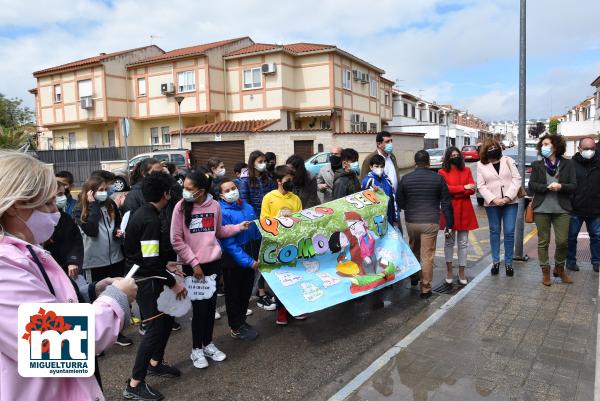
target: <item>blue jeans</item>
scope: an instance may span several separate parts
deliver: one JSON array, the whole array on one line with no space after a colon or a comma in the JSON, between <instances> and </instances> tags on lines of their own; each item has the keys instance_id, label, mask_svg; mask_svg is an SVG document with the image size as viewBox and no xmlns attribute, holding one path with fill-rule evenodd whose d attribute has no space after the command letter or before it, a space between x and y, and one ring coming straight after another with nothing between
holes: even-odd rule
<instances>
[{"instance_id":1,"label":"blue jeans","mask_svg":"<svg viewBox=\"0 0 600 401\"><path fill-rule=\"evenodd\" d=\"M568 240L567 264L576 264L577 242L577 238L583 224L585 222L590 238L590 242L591 258L592 264L600 264L600 217L579 216L571 215L570 222Z\"/></svg>"},{"instance_id":2,"label":"blue jeans","mask_svg":"<svg viewBox=\"0 0 600 401\"><path fill-rule=\"evenodd\" d=\"M500 235L503 227L504 235L504 259L506 264L512 265L514 249L514 242L515 226L517 214L518 204L514 203L499 207L498 206L485 208L488 217L490 236L490 241L493 263L500 263Z\"/></svg>"}]
</instances>

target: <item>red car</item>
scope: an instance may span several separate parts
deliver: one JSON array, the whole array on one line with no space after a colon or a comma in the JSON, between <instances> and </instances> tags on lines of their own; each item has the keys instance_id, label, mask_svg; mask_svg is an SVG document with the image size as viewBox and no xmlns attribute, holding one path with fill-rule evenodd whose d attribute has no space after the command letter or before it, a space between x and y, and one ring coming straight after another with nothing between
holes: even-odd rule
<instances>
[{"instance_id":1,"label":"red car","mask_svg":"<svg viewBox=\"0 0 600 401\"><path fill-rule=\"evenodd\" d=\"M477 146L473 145L466 145L462 147L462 151L461 152L465 161L478 161L479 159L479 150Z\"/></svg>"}]
</instances>

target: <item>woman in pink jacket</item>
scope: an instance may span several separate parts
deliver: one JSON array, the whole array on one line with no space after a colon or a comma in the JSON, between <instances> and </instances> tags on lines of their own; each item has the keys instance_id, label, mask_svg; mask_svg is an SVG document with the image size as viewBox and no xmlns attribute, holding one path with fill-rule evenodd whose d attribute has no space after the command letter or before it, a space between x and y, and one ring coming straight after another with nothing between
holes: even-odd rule
<instances>
[{"instance_id":1,"label":"woman in pink jacket","mask_svg":"<svg viewBox=\"0 0 600 401\"><path fill-rule=\"evenodd\" d=\"M174 209L171 225L171 242L174 249L183 265L183 269L186 276L192 276L199 280L205 279L214 280L211 276L217 277L221 274L222 268L220 262L222 252L217 238L225 238L233 236L248 228L250 222L243 222L237 225L221 226L222 218L219 202L215 201L210 193L212 179L199 170L187 175L184 182L183 199L177 203ZM223 361L227 356L213 344L212 339L217 294L215 281L214 291L210 299L192 300L193 313L192 325L193 348L190 357L195 368L208 368L207 357L215 361Z\"/></svg>"},{"instance_id":2,"label":"woman in pink jacket","mask_svg":"<svg viewBox=\"0 0 600 401\"><path fill-rule=\"evenodd\" d=\"M491 269L491 274L496 276L499 272L500 262L500 235L502 228L504 231L504 258L506 275L511 277L515 274L512 265L514 246L514 237L517 212L518 191L521 186L521 177L513 159L502 155L502 149L499 142L489 138L481 147L480 154L480 160L477 164L477 188L484 199L484 205L488 217L490 234L490 244L492 253L493 265Z\"/></svg>"},{"instance_id":3,"label":"woman in pink jacket","mask_svg":"<svg viewBox=\"0 0 600 401\"><path fill-rule=\"evenodd\" d=\"M77 303L82 295L62 269L40 245L50 238L60 216L55 203L56 183L52 170L32 157L18 152L0 151L0 314L2 321L0 328L0 401L25 400L59 400L63 401L104 400L99 383L99 376L63 378L22 378L18 372L18 322L17 317L19 305L23 303ZM99 295L92 305L95 313L95 345L97 354L114 343L120 330L129 318L129 304L134 299L137 288L132 279L123 280L105 279L92 287L91 295Z\"/></svg>"}]
</instances>

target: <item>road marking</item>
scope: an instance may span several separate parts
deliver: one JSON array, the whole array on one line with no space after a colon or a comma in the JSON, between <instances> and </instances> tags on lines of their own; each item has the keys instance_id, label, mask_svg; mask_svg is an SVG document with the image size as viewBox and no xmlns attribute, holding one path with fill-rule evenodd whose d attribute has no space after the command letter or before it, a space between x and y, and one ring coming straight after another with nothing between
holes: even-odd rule
<instances>
[{"instance_id":1,"label":"road marking","mask_svg":"<svg viewBox=\"0 0 600 401\"><path fill-rule=\"evenodd\" d=\"M473 248L478 256L483 256L483 251L476 238L473 232L471 230L468 235L469 240Z\"/></svg>"},{"instance_id":2,"label":"road marking","mask_svg":"<svg viewBox=\"0 0 600 401\"><path fill-rule=\"evenodd\" d=\"M339 401L347 399L349 396L368 380L381 368L387 364L390 360L404 350L422 334L436 323L440 318L457 304L461 300L481 281L489 274L489 269L491 265L487 268L483 269L466 287L453 296L423 322L415 328L405 337L389 349L332 396L327 401ZM600 358L600 348L597 343L595 392L596 396L595 401L600 401L600 371L598 365L598 361ZM535 227L524 239L524 244L528 242L538 231ZM598 341L600 341L600 315L598 321ZM599 295L600 293L600 279L599 281Z\"/></svg>"}]
</instances>

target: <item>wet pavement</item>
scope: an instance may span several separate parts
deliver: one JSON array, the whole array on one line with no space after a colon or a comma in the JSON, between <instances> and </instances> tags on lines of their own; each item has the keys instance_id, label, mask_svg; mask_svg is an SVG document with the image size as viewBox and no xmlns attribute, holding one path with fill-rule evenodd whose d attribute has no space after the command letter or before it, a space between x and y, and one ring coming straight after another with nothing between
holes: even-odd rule
<instances>
[{"instance_id":1,"label":"wet pavement","mask_svg":"<svg viewBox=\"0 0 600 401\"><path fill-rule=\"evenodd\" d=\"M570 272L575 282L571 285L562 284L555 278L552 287L544 287L541 283L541 273L534 257L528 263L515 263L515 277L509 278L502 273L498 276L486 275L470 292L431 327L406 348L401 351L347 399L352 400L413 400L417 401L436 400L563 400L594 401L594 392L597 317L598 274L593 272L589 263L581 262L581 272ZM526 248L530 256L535 255L535 236ZM583 243L579 245L584 254L587 244Z\"/></svg>"}]
</instances>

